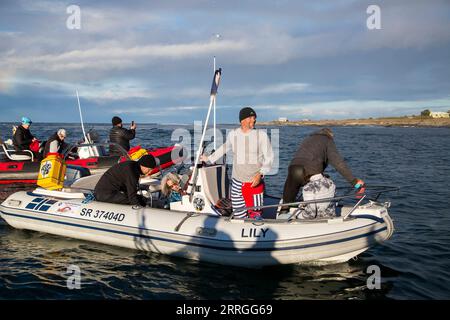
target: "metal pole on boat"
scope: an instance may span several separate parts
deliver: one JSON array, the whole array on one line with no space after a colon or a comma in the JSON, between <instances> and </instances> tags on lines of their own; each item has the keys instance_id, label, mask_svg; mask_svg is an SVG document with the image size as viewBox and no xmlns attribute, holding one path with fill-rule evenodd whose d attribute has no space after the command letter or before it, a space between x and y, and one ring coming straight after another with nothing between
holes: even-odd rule
<instances>
[{"instance_id":1,"label":"metal pole on boat","mask_svg":"<svg viewBox=\"0 0 450 320\"><path fill-rule=\"evenodd\" d=\"M217 148L216 147L216 98L214 98L213 118L213 140L214 140L213 144L214 148L214 152ZM216 68L216 57L214 56L214 67L213 71L215 72Z\"/></svg>"},{"instance_id":2,"label":"metal pole on boat","mask_svg":"<svg viewBox=\"0 0 450 320\"><path fill-rule=\"evenodd\" d=\"M77 99L79 111L81 123L82 130L84 139L88 142L84 127L84 124L82 114L80 103L79 97L78 90L76 90Z\"/></svg>"},{"instance_id":3,"label":"metal pole on boat","mask_svg":"<svg viewBox=\"0 0 450 320\"><path fill-rule=\"evenodd\" d=\"M190 191L190 201L192 201L192 197L195 191L195 188L197 179L198 171L197 167L200 159L201 152L203 149L203 143L207 127L207 123L208 123L212 105L215 98L212 94L210 98L210 103L203 131L196 157L195 163L194 164L193 181L192 188Z\"/></svg>"},{"instance_id":4,"label":"metal pole on boat","mask_svg":"<svg viewBox=\"0 0 450 320\"><path fill-rule=\"evenodd\" d=\"M77 99L79 111L80 116L81 124L83 135L84 138L86 143L92 143L90 140L89 141L85 132L84 124L82 114L80 102L79 97L78 90L76 90ZM92 156L93 154L93 153L90 147L86 147L88 148L89 155Z\"/></svg>"},{"instance_id":5,"label":"metal pole on boat","mask_svg":"<svg viewBox=\"0 0 450 320\"><path fill-rule=\"evenodd\" d=\"M195 162L194 164L193 181L192 187L190 191L190 201L192 201L192 198L195 191L196 182L198 173L198 168L197 168L200 158L201 152L203 148L203 144L210 115L212 107L216 97L221 75L221 68L217 69L219 70L215 70L210 96L210 102L207 115L204 126L202 135L197 153Z\"/></svg>"},{"instance_id":6,"label":"metal pole on boat","mask_svg":"<svg viewBox=\"0 0 450 320\"><path fill-rule=\"evenodd\" d=\"M367 195L363 195L360 199L355 205L343 218L343 220L346 220L348 216L349 217L352 214L361 203L364 199L366 196Z\"/></svg>"}]
</instances>

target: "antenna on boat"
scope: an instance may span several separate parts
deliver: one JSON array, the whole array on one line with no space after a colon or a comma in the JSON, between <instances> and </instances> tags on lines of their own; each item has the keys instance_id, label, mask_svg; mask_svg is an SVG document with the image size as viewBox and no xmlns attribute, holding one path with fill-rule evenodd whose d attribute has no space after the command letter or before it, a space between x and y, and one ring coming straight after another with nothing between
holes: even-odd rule
<instances>
[{"instance_id":1,"label":"antenna on boat","mask_svg":"<svg viewBox=\"0 0 450 320\"><path fill-rule=\"evenodd\" d=\"M79 97L78 90L76 90L77 99L79 111L81 124L83 135L85 143L92 143L92 142L88 137L86 134L85 130L84 125L81 108ZM90 156L92 156L96 154L93 152L91 147L87 147L87 148L89 155Z\"/></svg>"},{"instance_id":2,"label":"antenna on boat","mask_svg":"<svg viewBox=\"0 0 450 320\"><path fill-rule=\"evenodd\" d=\"M210 94L210 102L207 115L204 126L202 135L196 157L195 164L194 162L193 182L192 187L190 191L190 200L191 202L195 189L197 180L198 172L198 168L197 168L200 158L201 154L204 149L203 147L206 131L210 116L211 110L215 102L216 97L220 81L221 75L221 67L220 69L215 70L212 84Z\"/></svg>"},{"instance_id":3,"label":"antenna on boat","mask_svg":"<svg viewBox=\"0 0 450 320\"><path fill-rule=\"evenodd\" d=\"M85 132L83 120L81 108L80 103L79 97L78 90L76 90L77 99L79 111L80 116L81 124L83 135L84 138L86 142L89 142L89 140L88 140Z\"/></svg>"},{"instance_id":4,"label":"antenna on boat","mask_svg":"<svg viewBox=\"0 0 450 320\"><path fill-rule=\"evenodd\" d=\"M216 98L214 98L213 109L213 140L214 152L217 148L216 147ZM213 69L214 73L216 70L216 58L214 55Z\"/></svg>"}]
</instances>

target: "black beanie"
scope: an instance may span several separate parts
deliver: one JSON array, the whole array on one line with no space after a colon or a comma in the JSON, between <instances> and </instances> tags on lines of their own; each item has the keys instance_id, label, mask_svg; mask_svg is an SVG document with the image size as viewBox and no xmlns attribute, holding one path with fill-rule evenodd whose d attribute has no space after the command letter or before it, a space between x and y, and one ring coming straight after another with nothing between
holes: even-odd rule
<instances>
[{"instance_id":1,"label":"black beanie","mask_svg":"<svg viewBox=\"0 0 450 320\"><path fill-rule=\"evenodd\" d=\"M114 116L112 119L112 125L115 126L121 123L122 123L122 119L120 117Z\"/></svg>"},{"instance_id":2,"label":"black beanie","mask_svg":"<svg viewBox=\"0 0 450 320\"><path fill-rule=\"evenodd\" d=\"M245 119L252 116L257 116L255 111L250 107L244 107L246 108L242 108L239 113L239 122L240 122Z\"/></svg>"},{"instance_id":3,"label":"black beanie","mask_svg":"<svg viewBox=\"0 0 450 320\"><path fill-rule=\"evenodd\" d=\"M153 155L145 155L139 159L138 162L141 166L148 168L154 168L156 167L156 163L155 159Z\"/></svg>"}]
</instances>

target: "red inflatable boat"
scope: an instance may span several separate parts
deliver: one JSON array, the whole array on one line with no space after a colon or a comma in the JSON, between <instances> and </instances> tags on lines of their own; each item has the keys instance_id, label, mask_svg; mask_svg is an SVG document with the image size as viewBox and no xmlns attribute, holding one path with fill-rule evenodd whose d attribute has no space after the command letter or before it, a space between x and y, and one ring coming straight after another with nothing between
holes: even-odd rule
<instances>
[{"instance_id":1,"label":"red inflatable boat","mask_svg":"<svg viewBox=\"0 0 450 320\"><path fill-rule=\"evenodd\" d=\"M6 154L6 150L1 150L3 153L3 157L0 161L0 184L32 183L36 183L37 178L40 165L40 161L12 160L13 156ZM80 166L89 169L90 173L93 174L102 173L115 164L122 161L129 160L125 156L96 156L83 159L66 159L66 165ZM148 154L152 155L159 160L160 166L152 170L152 174L157 173L160 169L164 169L184 160L185 154L183 147L179 145L172 146L147 150Z\"/></svg>"}]
</instances>

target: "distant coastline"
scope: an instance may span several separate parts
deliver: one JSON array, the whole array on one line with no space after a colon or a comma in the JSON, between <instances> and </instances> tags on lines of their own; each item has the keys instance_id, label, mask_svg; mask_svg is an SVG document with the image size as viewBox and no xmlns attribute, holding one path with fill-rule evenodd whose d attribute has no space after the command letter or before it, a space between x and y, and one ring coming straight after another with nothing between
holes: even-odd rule
<instances>
[{"instance_id":1,"label":"distant coastline","mask_svg":"<svg viewBox=\"0 0 450 320\"><path fill-rule=\"evenodd\" d=\"M372 126L395 127L450 127L450 118L436 118L416 116L417 117L393 117L379 118L357 119L333 120L315 120L281 121L258 122L258 125L277 126Z\"/></svg>"}]
</instances>

